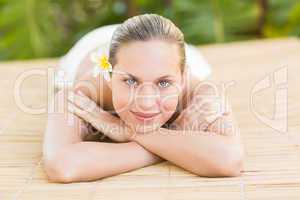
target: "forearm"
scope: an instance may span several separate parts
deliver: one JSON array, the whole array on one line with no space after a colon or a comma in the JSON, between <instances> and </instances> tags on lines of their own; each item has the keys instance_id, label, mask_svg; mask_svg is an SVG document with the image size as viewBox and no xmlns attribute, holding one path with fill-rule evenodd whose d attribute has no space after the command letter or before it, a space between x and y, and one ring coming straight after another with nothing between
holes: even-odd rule
<instances>
[{"instance_id":1,"label":"forearm","mask_svg":"<svg viewBox=\"0 0 300 200\"><path fill-rule=\"evenodd\" d=\"M56 164L49 168L48 169L48 174L49 178L56 182L68 182L87 181L96 180L105 177L115 175L136 169L157 163L163 159L151 153L135 142L123 143L111 143L89 142L82 142L70 145L63 149L56 159Z\"/></svg>"},{"instance_id":2,"label":"forearm","mask_svg":"<svg viewBox=\"0 0 300 200\"><path fill-rule=\"evenodd\" d=\"M240 168L242 154L242 150L238 136L226 136L200 131L180 131L161 128L159 131L145 134L138 134L132 140L137 142L153 153L173 163L199 175L206 176L234 176Z\"/></svg>"}]
</instances>

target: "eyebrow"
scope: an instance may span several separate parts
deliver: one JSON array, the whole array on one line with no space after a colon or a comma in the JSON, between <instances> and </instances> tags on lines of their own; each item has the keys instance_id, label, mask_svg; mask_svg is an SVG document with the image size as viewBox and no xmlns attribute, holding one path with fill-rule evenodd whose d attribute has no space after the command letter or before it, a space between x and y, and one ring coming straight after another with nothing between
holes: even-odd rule
<instances>
[{"instance_id":1,"label":"eyebrow","mask_svg":"<svg viewBox=\"0 0 300 200\"><path fill-rule=\"evenodd\" d=\"M129 76L140 82L141 80L137 77L133 75L126 72L125 72L124 76L125 75ZM173 77L174 79L174 76L169 75L165 75L163 76L162 76L156 79L156 81L162 79L168 78L172 78Z\"/></svg>"}]
</instances>

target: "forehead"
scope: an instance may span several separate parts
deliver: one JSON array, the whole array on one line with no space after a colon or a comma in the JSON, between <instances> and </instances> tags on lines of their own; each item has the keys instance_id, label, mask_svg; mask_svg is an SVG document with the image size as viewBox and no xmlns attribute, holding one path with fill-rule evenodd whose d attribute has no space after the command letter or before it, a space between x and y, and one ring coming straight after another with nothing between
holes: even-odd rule
<instances>
[{"instance_id":1,"label":"forehead","mask_svg":"<svg viewBox=\"0 0 300 200\"><path fill-rule=\"evenodd\" d=\"M160 76L167 75L177 76L181 74L180 67L180 59L178 46L176 43L159 40L150 40L148 41L139 41L131 42L125 45L121 46L117 54L117 62L114 69L132 74L141 78L151 80L156 78Z\"/></svg>"}]
</instances>

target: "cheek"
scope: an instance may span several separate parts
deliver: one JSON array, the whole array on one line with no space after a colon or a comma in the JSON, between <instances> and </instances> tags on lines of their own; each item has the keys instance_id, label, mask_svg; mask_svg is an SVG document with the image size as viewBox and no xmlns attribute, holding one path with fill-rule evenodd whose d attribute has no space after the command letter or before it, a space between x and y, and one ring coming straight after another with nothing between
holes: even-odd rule
<instances>
[{"instance_id":1,"label":"cheek","mask_svg":"<svg viewBox=\"0 0 300 200\"><path fill-rule=\"evenodd\" d=\"M128 88L122 87L123 86L118 84L112 88L112 99L114 108L118 114L129 109L130 104L132 97L132 93Z\"/></svg>"},{"instance_id":2,"label":"cheek","mask_svg":"<svg viewBox=\"0 0 300 200\"><path fill-rule=\"evenodd\" d=\"M161 110L164 114L164 115L168 116L173 114L175 112L178 102L178 94L175 93L175 94L162 95L161 101L160 102L160 106Z\"/></svg>"}]
</instances>

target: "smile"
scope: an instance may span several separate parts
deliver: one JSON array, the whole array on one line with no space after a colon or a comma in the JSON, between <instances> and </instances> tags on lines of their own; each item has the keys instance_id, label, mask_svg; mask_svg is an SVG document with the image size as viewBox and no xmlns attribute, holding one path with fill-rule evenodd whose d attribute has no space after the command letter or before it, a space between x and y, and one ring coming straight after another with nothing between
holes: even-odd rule
<instances>
[{"instance_id":1,"label":"smile","mask_svg":"<svg viewBox=\"0 0 300 200\"><path fill-rule=\"evenodd\" d=\"M160 112L156 113L146 113L136 112L130 111L138 120L143 121L149 121L153 119L158 115L160 114Z\"/></svg>"}]
</instances>

